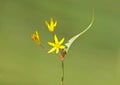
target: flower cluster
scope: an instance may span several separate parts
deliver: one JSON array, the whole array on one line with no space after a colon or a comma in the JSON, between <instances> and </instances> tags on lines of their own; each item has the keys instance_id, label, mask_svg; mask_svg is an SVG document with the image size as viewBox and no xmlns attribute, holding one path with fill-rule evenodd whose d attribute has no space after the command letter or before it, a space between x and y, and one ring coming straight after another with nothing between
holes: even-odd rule
<instances>
[{"instance_id":1,"label":"flower cluster","mask_svg":"<svg viewBox=\"0 0 120 85\"><path fill-rule=\"evenodd\" d=\"M65 52L64 53L65 49L65 45L62 45L65 39L63 37L59 42L57 35L55 33L55 29L57 25L57 21L54 21L52 17L50 20L50 22L46 21L45 22L46 25L48 29L53 35L54 42L48 42L48 46L49 45L53 47L49 50L48 49L48 53L51 53L55 51L56 54L60 54L59 53L61 54L60 58L61 56L61 60L65 60L63 59L63 55ZM32 37L32 39L36 44L41 45L43 46L40 39L38 32L39 31L35 31L35 34L32 34L31 39Z\"/></svg>"},{"instance_id":2,"label":"flower cluster","mask_svg":"<svg viewBox=\"0 0 120 85\"><path fill-rule=\"evenodd\" d=\"M57 21L54 21L52 17L50 20L50 22L46 21L45 22L46 25L48 29L52 34L53 36L54 42L48 42L48 46L49 45L53 47L49 50L48 49L48 53L51 53L55 51L56 54L60 54L60 57L63 62L64 59L66 54L73 43L78 37L82 35L91 28L92 25L94 21L94 15L91 22L88 26L88 27L81 32L80 32L76 35L69 39L68 42L67 42L63 45L62 45L65 39L63 38L59 41L57 36L55 32L55 29L57 25ZM36 30L34 35L33 33L31 37L33 41L37 44L42 46L43 47L44 47L41 42L38 31L37 32Z\"/></svg>"}]
</instances>

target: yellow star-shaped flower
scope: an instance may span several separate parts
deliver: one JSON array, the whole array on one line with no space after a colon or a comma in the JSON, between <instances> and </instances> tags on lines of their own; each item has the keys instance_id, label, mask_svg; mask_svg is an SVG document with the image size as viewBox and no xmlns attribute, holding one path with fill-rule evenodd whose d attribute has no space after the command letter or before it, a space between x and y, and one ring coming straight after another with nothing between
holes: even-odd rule
<instances>
[{"instance_id":1,"label":"yellow star-shaped flower","mask_svg":"<svg viewBox=\"0 0 120 85\"><path fill-rule=\"evenodd\" d=\"M55 21L54 23L53 18L50 19L50 25L46 20L45 22L46 26L47 26L49 31L52 32L54 32L55 28L57 24L57 21Z\"/></svg>"},{"instance_id":2,"label":"yellow star-shaped flower","mask_svg":"<svg viewBox=\"0 0 120 85\"><path fill-rule=\"evenodd\" d=\"M64 49L66 47L64 45L60 45L64 42L64 38L61 39L61 41L58 41L58 39L56 35L54 35L54 43L48 42L49 45L54 47L47 52L50 53L56 50L56 54L60 52L59 51L60 49Z\"/></svg>"},{"instance_id":3,"label":"yellow star-shaped flower","mask_svg":"<svg viewBox=\"0 0 120 85\"><path fill-rule=\"evenodd\" d=\"M33 35L31 37L34 42L39 45L40 43L40 38L38 32L39 31L35 31L35 34L31 34Z\"/></svg>"}]
</instances>

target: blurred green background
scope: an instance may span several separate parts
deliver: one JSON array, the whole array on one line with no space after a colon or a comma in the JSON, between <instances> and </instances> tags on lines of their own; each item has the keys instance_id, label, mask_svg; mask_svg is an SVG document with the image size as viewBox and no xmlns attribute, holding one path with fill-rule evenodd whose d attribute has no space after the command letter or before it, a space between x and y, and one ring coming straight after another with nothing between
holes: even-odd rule
<instances>
[{"instance_id":1,"label":"blurred green background","mask_svg":"<svg viewBox=\"0 0 120 85\"><path fill-rule=\"evenodd\" d=\"M51 54L47 54L44 50L35 44L31 39L31 34L36 30L38 30L42 41L46 46L48 41L52 41L52 38L46 27L44 22L52 17L58 22L56 32L60 39L64 36L66 41L74 35L80 32L88 26L91 20L94 8L95 21L91 29L88 31L78 39L75 42L71 47L70 50L65 59L65 81L64 85L120 85L120 0L0 0L0 85L60 85L61 71L61 63L58 57Z\"/></svg>"}]
</instances>

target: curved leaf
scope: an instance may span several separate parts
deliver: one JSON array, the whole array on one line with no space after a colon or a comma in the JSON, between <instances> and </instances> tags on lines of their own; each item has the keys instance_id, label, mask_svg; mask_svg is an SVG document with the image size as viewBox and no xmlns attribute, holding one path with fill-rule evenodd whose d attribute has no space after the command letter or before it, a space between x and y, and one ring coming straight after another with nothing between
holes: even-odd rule
<instances>
[{"instance_id":1,"label":"curved leaf","mask_svg":"<svg viewBox=\"0 0 120 85\"><path fill-rule=\"evenodd\" d=\"M69 39L67 43L65 43L65 46L67 46L66 51L67 53L69 49L72 44L76 39L82 35L87 31L89 30L92 25L94 21L94 16L93 14L92 20L88 27L78 34L74 36L70 39Z\"/></svg>"}]
</instances>

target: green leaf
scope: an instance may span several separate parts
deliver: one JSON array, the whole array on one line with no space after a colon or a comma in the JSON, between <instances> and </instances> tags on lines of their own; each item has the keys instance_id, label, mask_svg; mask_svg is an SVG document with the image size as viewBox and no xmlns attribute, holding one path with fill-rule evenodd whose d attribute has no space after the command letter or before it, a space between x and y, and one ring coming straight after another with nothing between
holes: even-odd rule
<instances>
[{"instance_id":1,"label":"green leaf","mask_svg":"<svg viewBox=\"0 0 120 85\"><path fill-rule=\"evenodd\" d=\"M82 35L87 31L90 29L93 24L94 20L94 14L91 21L91 22L88 27L78 34L74 36L70 39L69 39L67 43L65 43L65 46L68 48L65 49L67 53L69 49L72 44L76 39Z\"/></svg>"}]
</instances>

